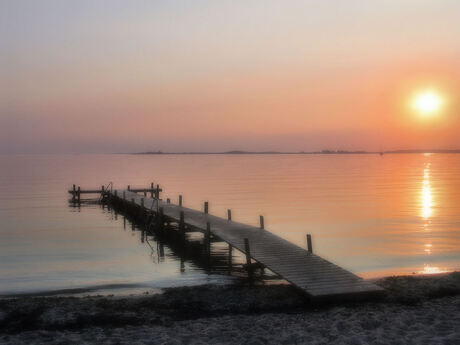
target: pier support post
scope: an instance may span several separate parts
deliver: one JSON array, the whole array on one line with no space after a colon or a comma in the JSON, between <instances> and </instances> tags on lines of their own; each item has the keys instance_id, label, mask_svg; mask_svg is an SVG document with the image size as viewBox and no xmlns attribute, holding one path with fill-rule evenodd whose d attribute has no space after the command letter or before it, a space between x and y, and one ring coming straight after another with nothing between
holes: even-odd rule
<instances>
[{"instance_id":1,"label":"pier support post","mask_svg":"<svg viewBox=\"0 0 460 345\"><path fill-rule=\"evenodd\" d=\"M307 246L308 252L313 253L312 245L312 241L311 234L307 234L306 236L307 242Z\"/></svg>"},{"instance_id":2,"label":"pier support post","mask_svg":"<svg viewBox=\"0 0 460 345\"><path fill-rule=\"evenodd\" d=\"M77 195L77 201L79 205L81 201L81 190L80 186L78 186Z\"/></svg>"},{"instance_id":3,"label":"pier support post","mask_svg":"<svg viewBox=\"0 0 460 345\"><path fill-rule=\"evenodd\" d=\"M230 209L228 209L227 212L227 216L229 221L233 220L232 219L232 213Z\"/></svg>"},{"instance_id":4,"label":"pier support post","mask_svg":"<svg viewBox=\"0 0 460 345\"><path fill-rule=\"evenodd\" d=\"M77 185L73 184L72 195L72 202L75 202L76 200L76 186Z\"/></svg>"},{"instance_id":5,"label":"pier support post","mask_svg":"<svg viewBox=\"0 0 460 345\"><path fill-rule=\"evenodd\" d=\"M207 222L206 225L205 242L206 250L209 256L210 253L211 243L211 227L210 222Z\"/></svg>"},{"instance_id":6,"label":"pier support post","mask_svg":"<svg viewBox=\"0 0 460 345\"><path fill-rule=\"evenodd\" d=\"M179 201L178 202L180 207L182 207L182 195L179 195Z\"/></svg>"},{"instance_id":7,"label":"pier support post","mask_svg":"<svg viewBox=\"0 0 460 345\"><path fill-rule=\"evenodd\" d=\"M228 248L228 265L230 272L232 268L233 254L233 248L229 243Z\"/></svg>"},{"instance_id":8,"label":"pier support post","mask_svg":"<svg viewBox=\"0 0 460 345\"><path fill-rule=\"evenodd\" d=\"M210 270L211 264L211 227L210 222L207 222L206 225L205 241L205 245L207 260L207 266L208 270Z\"/></svg>"},{"instance_id":9,"label":"pier support post","mask_svg":"<svg viewBox=\"0 0 460 345\"><path fill-rule=\"evenodd\" d=\"M128 185L127 188L128 191L130 191L130 185Z\"/></svg>"},{"instance_id":10,"label":"pier support post","mask_svg":"<svg viewBox=\"0 0 460 345\"><path fill-rule=\"evenodd\" d=\"M204 201L204 213L207 214L208 214L209 210L209 204L207 200L205 203Z\"/></svg>"},{"instance_id":11,"label":"pier support post","mask_svg":"<svg viewBox=\"0 0 460 345\"><path fill-rule=\"evenodd\" d=\"M164 212L163 207L160 207L159 210L160 225L160 229L163 230L164 230Z\"/></svg>"},{"instance_id":12,"label":"pier support post","mask_svg":"<svg viewBox=\"0 0 460 345\"><path fill-rule=\"evenodd\" d=\"M246 268L248 272L248 276L252 281L253 275L253 269L251 264L251 260L250 247L248 238L244 238L245 251L246 261Z\"/></svg>"},{"instance_id":13,"label":"pier support post","mask_svg":"<svg viewBox=\"0 0 460 345\"><path fill-rule=\"evenodd\" d=\"M154 196L154 184L152 181L150 187L151 198L155 197Z\"/></svg>"},{"instance_id":14,"label":"pier support post","mask_svg":"<svg viewBox=\"0 0 460 345\"><path fill-rule=\"evenodd\" d=\"M261 214L260 219L260 228L263 229L264 229L264 218Z\"/></svg>"},{"instance_id":15,"label":"pier support post","mask_svg":"<svg viewBox=\"0 0 460 345\"><path fill-rule=\"evenodd\" d=\"M181 239L184 243L185 241L185 226L184 215L184 211L180 211L180 215L179 228Z\"/></svg>"},{"instance_id":16,"label":"pier support post","mask_svg":"<svg viewBox=\"0 0 460 345\"><path fill-rule=\"evenodd\" d=\"M156 200L157 199L159 200L160 198L160 189L158 184L157 183L156 190L156 194L155 192L156 196Z\"/></svg>"}]
</instances>

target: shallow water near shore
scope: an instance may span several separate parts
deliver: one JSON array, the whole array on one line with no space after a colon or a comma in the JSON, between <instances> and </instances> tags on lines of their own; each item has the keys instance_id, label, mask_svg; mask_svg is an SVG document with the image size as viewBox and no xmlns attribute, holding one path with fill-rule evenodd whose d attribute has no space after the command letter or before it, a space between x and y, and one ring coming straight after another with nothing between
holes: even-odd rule
<instances>
[{"instance_id":1,"label":"shallow water near shore","mask_svg":"<svg viewBox=\"0 0 460 345\"><path fill-rule=\"evenodd\" d=\"M153 181L163 188L163 198L169 197L175 203L179 194L183 195L185 206L202 210L203 201L210 201L210 213L226 217L226 209L232 209L233 220L257 226L259 215L264 215L266 228L302 247L306 247L305 234L311 233L316 253L364 277L419 273L434 273L459 269L460 259L460 154L394 154L381 156L375 155L34 155L0 156L0 294L43 292L65 289L90 289L104 293L134 293L167 287L205 284L231 284L239 279L218 270L210 272L197 261L184 259L172 248L153 239L142 242L141 232L108 209L95 204L84 204L78 208L69 204L67 191L73 182L85 188L98 188L111 182L118 188L127 186L146 187ZM217 259L226 253L217 243L213 248Z\"/></svg>"}]
</instances>

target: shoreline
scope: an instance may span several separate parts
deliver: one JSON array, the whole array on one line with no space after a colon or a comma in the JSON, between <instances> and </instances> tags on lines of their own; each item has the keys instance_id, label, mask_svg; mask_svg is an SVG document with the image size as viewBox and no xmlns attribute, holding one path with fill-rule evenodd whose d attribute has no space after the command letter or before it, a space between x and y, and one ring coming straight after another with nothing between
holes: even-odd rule
<instances>
[{"instance_id":1,"label":"shoreline","mask_svg":"<svg viewBox=\"0 0 460 345\"><path fill-rule=\"evenodd\" d=\"M415 338L422 342L456 343L460 340L458 325L460 319L460 272L430 276L396 276L377 280L377 284L386 289L385 296L379 300L325 303L313 303L291 285L207 285L164 289L162 294L132 296L128 297L108 296L74 297L20 297L0 300L0 344L30 343L32 339L38 343L95 343L106 342L147 344L155 342L176 344L212 342L222 344L247 342L262 343L343 342L352 338L354 343L375 343L385 333L383 344L393 340L400 343L415 342ZM346 330L353 330L352 335Z\"/></svg>"}]
</instances>

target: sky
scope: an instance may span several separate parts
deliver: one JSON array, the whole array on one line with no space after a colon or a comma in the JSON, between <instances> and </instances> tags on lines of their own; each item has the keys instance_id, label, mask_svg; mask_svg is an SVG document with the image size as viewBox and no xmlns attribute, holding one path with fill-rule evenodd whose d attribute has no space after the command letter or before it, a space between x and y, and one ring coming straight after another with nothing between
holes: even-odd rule
<instances>
[{"instance_id":1,"label":"sky","mask_svg":"<svg viewBox=\"0 0 460 345\"><path fill-rule=\"evenodd\" d=\"M460 26L459 22L460 0L408 0L234 1L54 0L0 0L0 153L89 153L155 151L159 150L172 152L246 150L311 151L326 149L371 150L460 148ZM414 99L425 92L434 93L442 105L427 117L413 106Z\"/></svg>"}]
</instances>

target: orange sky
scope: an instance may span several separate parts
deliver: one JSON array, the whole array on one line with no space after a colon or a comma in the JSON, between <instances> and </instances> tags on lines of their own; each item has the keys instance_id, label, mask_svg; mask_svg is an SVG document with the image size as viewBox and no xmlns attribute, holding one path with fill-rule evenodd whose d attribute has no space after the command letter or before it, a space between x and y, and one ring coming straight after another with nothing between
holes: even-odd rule
<instances>
[{"instance_id":1,"label":"orange sky","mask_svg":"<svg viewBox=\"0 0 460 345\"><path fill-rule=\"evenodd\" d=\"M460 128L458 96L460 89L460 27L457 22L460 5L457 1L293 1L288 4L274 1L217 3L209 1L173 1L161 5L148 1L99 1L53 1L33 2L3 1L0 6L0 38L7 46L0 51L0 153L71 152L125 152L153 150L174 151L271 150L287 151L333 149L389 150L403 148L460 148ZM408 106L414 94L428 88L435 88L445 101L441 110L431 118L423 118Z\"/></svg>"}]
</instances>

